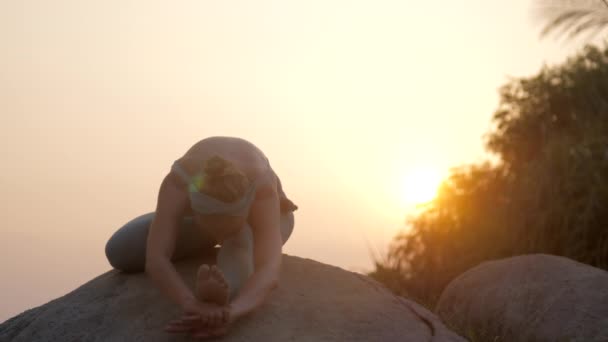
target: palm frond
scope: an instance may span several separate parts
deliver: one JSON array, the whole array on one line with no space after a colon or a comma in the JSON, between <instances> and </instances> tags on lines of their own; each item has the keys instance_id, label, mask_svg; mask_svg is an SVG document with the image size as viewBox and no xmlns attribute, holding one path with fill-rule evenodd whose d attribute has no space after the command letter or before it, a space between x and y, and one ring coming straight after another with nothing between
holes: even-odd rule
<instances>
[{"instance_id":1,"label":"palm frond","mask_svg":"<svg viewBox=\"0 0 608 342\"><path fill-rule=\"evenodd\" d=\"M608 28L608 0L581 0L577 1L571 0L554 0L550 1L544 0L538 0L538 13L546 23L543 28L541 34L541 38L553 33L561 36L565 36L570 39L574 38L584 33L589 33L593 36Z\"/></svg>"}]
</instances>

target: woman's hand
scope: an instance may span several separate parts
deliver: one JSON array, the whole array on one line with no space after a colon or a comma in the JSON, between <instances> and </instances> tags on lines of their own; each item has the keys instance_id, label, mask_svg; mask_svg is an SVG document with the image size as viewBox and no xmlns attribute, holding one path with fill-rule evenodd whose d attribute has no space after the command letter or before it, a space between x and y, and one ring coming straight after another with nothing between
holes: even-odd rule
<instances>
[{"instance_id":1,"label":"woman's hand","mask_svg":"<svg viewBox=\"0 0 608 342\"><path fill-rule=\"evenodd\" d=\"M228 313L227 320L219 325L215 325L203 324L198 315L186 314L184 315L178 320L171 322L177 329L186 329L195 338L219 337L225 335L228 331L231 324L236 320L236 316L232 314L229 305L228 307Z\"/></svg>"},{"instance_id":2,"label":"woman's hand","mask_svg":"<svg viewBox=\"0 0 608 342\"><path fill-rule=\"evenodd\" d=\"M229 325L233 322L235 318L232 312L230 304L222 306L215 304L209 303L196 300L192 300L184 306L184 314L178 319L169 322L164 331L177 333L184 332L192 334L194 338L199 338L221 336L227 332Z\"/></svg>"},{"instance_id":3,"label":"woman's hand","mask_svg":"<svg viewBox=\"0 0 608 342\"><path fill-rule=\"evenodd\" d=\"M187 302L183 307L184 311L184 316L198 316L202 324L206 326L216 326L224 323L227 319L229 313L229 309L227 305L218 305L218 304L201 301L197 299L192 300Z\"/></svg>"}]
</instances>

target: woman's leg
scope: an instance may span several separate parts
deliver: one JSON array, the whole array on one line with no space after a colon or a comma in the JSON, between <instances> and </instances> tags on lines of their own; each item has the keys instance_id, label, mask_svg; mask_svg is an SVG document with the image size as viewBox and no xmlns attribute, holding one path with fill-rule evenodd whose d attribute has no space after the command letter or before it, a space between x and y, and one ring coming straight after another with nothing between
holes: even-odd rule
<instances>
[{"instance_id":1,"label":"woman's leg","mask_svg":"<svg viewBox=\"0 0 608 342\"><path fill-rule=\"evenodd\" d=\"M230 293L230 299L234 298L246 280L254 272L253 253L253 239L251 227L247 224L238 235L225 241L221 247L217 257L217 264L223 274L229 285ZM281 213L281 234L284 245L291 235L294 227L294 216L293 212Z\"/></svg>"},{"instance_id":2,"label":"woman's leg","mask_svg":"<svg viewBox=\"0 0 608 342\"><path fill-rule=\"evenodd\" d=\"M137 217L128 222L115 232L107 242L105 248L105 254L110 264L115 268L129 273L144 271L145 265L146 247L149 227L154 217L155 212L151 212ZM184 217L181 222L174 252L171 260L176 261L189 256L198 254L206 249L212 249L215 245L212 239L204 234L202 230L197 228L192 217Z\"/></svg>"}]
</instances>

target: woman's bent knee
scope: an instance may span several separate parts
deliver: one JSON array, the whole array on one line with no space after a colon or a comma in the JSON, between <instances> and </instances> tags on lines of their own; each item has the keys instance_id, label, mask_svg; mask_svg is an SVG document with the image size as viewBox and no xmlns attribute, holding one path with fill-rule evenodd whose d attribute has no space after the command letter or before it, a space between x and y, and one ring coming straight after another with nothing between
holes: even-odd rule
<instances>
[{"instance_id":1,"label":"woman's bent knee","mask_svg":"<svg viewBox=\"0 0 608 342\"><path fill-rule=\"evenodd\" d=\"M105 254L108 261L113 268L124 271L127 271L128 267L127 263L126 263L122 257L124 246L122 246L119 240L115 238L110 238L107 242L105 248Z\"/></svg>"},{"instance_id":2,"label":"woman's bent knee","mask_svg":"<svg viewBox=\"0 0 608 342\"><path fill-rule=\"evenodd\" d=\"M139 272L145 270L145 258L148 229L154 213L150 213L140 216L130 221L115 232L107 242L105 248L105 253L109 263L113 268L127 272Z\"/></svg>"},{"instance_id":3,"label":"woman's bent knee","mask_svg":"<svg viewBox=\"0 0 608 342\"><path fill-rule=\"evenodd\" d=\"M118 235L115 235L107 241L105 248L105 253L108 261L113 268L130 273L143 271L145 267L145 248L134 248Z\"/></svg>"}]
</instances>

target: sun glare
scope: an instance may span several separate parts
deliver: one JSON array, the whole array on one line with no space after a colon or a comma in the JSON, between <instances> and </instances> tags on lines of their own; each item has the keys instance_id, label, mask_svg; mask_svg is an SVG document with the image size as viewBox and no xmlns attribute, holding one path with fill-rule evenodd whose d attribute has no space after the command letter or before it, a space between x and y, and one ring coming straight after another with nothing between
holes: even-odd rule
<instances>
[{"instance_id":1,"label":"sun glare","mask_svg":"<svg viewBox=\"0 0 608 342\"><path fill-rule=\"evenodd\" d=\"M410 171L405 175L403 180L402 195L404 203L408 205L413 205L425 203L431 201L436 197L438 189L442 180L442 175L438 170L430 167L422 167Z\"/></svg>"}]
</instances>

